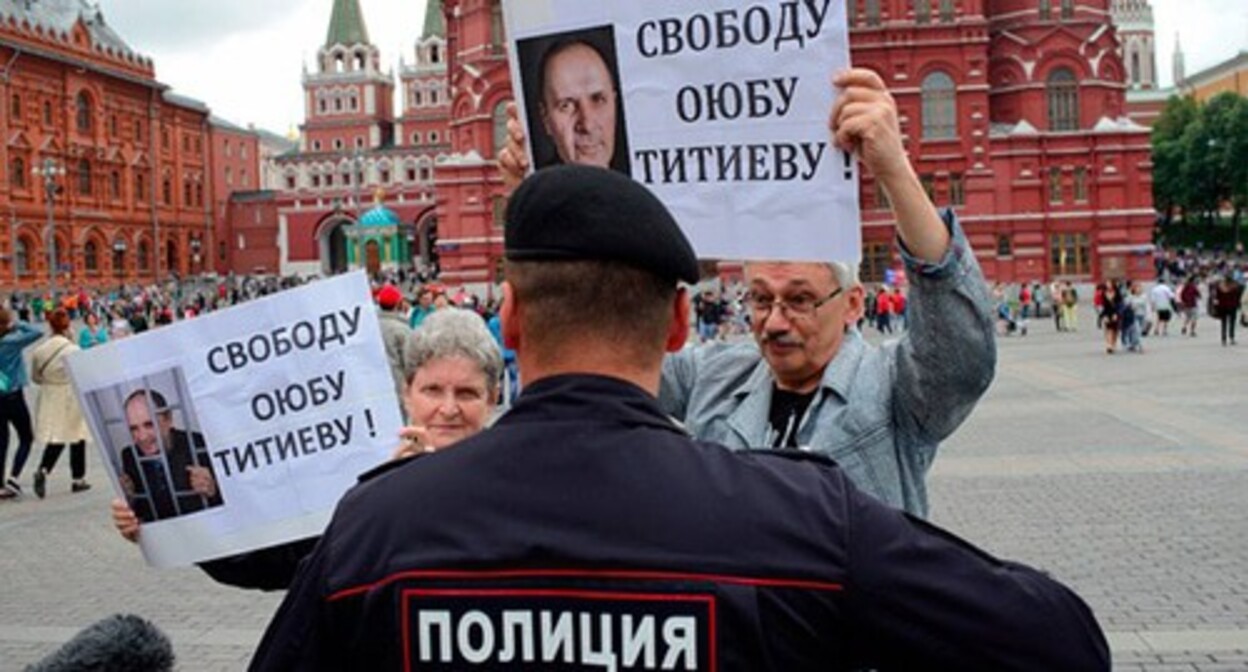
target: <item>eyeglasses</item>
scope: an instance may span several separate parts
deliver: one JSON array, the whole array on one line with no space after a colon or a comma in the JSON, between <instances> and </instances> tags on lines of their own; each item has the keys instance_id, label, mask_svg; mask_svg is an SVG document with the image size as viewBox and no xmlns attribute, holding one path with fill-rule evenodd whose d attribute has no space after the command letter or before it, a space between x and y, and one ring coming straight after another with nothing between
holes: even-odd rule
<instances>
[{"instance_id":1,"label":"eyeglasses","mask_svg":"<svg viewBox=\"0 0 1248 672\"><path fill-rule=\"evenodd\" d=\"M783 299L779 299L750 291L744 297L745 304L751 311L754 319L761 323L771 315L773 308L778 307L787 318L808 318L814 315L818 308L842 294L843 288L839 287L820 299L808 294L801 294Z\"/></svg>"}]
</instances>

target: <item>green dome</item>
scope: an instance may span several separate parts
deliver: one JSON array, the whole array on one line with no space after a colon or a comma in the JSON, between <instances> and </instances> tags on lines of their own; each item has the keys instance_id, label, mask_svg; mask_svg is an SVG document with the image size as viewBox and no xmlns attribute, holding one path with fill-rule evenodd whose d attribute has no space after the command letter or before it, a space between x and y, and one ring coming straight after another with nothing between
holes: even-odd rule
<instances>
[{"instance_id":1,"label":"green dome","mask_svg":"<svg viewBox=\"0 0 1248 672\"><path fill-rule=\"evenodd\" d=\"M360 220L361 227L381 227L396 226L400 224L400 219L395 212L381 205L377 205L364 214Z\"/></svg>"}]
</instances>

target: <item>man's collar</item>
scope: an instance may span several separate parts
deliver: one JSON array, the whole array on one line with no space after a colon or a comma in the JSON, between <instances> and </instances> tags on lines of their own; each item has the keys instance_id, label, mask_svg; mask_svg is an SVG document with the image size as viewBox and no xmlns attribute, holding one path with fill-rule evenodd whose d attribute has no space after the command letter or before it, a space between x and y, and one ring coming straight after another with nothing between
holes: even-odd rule
<instances>
[{"instance_id":1,"label":"man's collar","mask_svg":"<svg viewBox=\"0 0 1248 672\"><path fill-rule=\"evenodd\" d=\"M759 390L771 390L775 385L775 377L766 359L762 354L760 349L758 361L746 384L739 386L732 391L732 395L739 400Z\"/></svg>"},{"instance_id":2,"label":"man's collar","mask_svg":"<svg viewBox=\"0 0 1248 672\"><path fill-rule=\"evenodd\" d=\"M844 335L836 353L825 368L821 379L820 386L836 394L843 400L847 400L849 396L849 389L858 366L864 349L864 342L859 331L851 327Z\"/></svg>"}]
</instances>

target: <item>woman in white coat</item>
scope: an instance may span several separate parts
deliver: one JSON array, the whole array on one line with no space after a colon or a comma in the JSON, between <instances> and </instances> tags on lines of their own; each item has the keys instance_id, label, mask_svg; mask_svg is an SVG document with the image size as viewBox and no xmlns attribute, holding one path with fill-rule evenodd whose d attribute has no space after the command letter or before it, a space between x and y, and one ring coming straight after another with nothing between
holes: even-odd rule
<instances>
[{"instance_id":1,"label":"woman in white coat","mask_svg":"<svg viewBox=\"0 0 1248 672\"><path fill-rule=\"evenodd\" d=\"M71 491L75 493L86 491L92 486L84 480L86 470L85 451L88 429L72 386L65 362L68 355L80 349L70 337L70 320L65 310L59 309L52 312L48 318L52 334L32 352L31 368L33 381L40 386L35 418L35 440L44 443L45 447L40 466L34 476L34 490L39 498L46 496L46 479L68 443L70 449L70 457L72 482Z\"/></svg>"}]
</instances>

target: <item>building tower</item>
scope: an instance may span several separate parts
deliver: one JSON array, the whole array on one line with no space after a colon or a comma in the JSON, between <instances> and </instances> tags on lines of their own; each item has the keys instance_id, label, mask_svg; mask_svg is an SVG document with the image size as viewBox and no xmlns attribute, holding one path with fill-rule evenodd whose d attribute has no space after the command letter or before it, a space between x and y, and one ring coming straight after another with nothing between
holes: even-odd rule
<instances>
[{"instance_id":1,"label":"building tower","mask_svg":"<svg viewBox=\"0 0 1248 672\"><path fill-rule=\"evenodd\" d=\"M447 127L450 114L450 95L448 90L446 33L443 3L439 0L428 0L421 35L415 44L415 60L411 65L401 61L400 69L402 112L395 129L395 144L403 147L416 149L429 156L445 156L450 150L450 133ZM417 269L428 274L436 274L440 269L435 242L438 235L435 212L431 211L416 224L416 235L413 241L413 251L417 256ZM433 162L422 160L417 166L419 181L432 183L433 179Z\"/></svg>"},{"instance_id":2,"label":"building tower","mask_svg":"<svg viewBox=\"0 0 1248 672\"><path fill-rule=\"evenodd\" d=\"M317 53L317 72L304 74L305 110L301 149L306 152L340 152L346 155L392 144L394 123L392 74L380 71L380 50L370 43L359 0L335 0L326 41ZM356 181L362 171L357 169L342 176L348 185Z\"/></svg>"},{"instance_id":3,"label":"building tower","mask_svg":"<svg viewBox=\"0 0 1248 672\"><path fill-rule=\"evenodd\" d=\"M413 64L401 63L400 75L403 99L402 106L403 112L396 129L396 144L435 149L444 151L450 148L450 138L445 135L446 120L450 112L450 98L447 88L447 64L445 26L442 0L428 0L422 35L415 43L415 60Z\"/></svg>"},{"instance_id":4,"label":"building tower","mask_svg":"<svg viewBox=\"0 0 1248 672\"><path fill-rule=\"evenodd\" d=\"M451 156L437 165L435 177L439 233L438 248L443 279L450 283L486 288L487 293L500 278L505 200L495 159L505 140L506 107L513 99L508 67L506 39L500 2L496 0L481 1L445 0L447 70L451 94Z\"/></svg>"},{"instance_id":5,"label":"building tower","mask_svg":"<svg viewBox=\"0 0 1248 672\"><path fill-rule=\"evenodd\" d=\"M1154 23L1153 10L1148 0L1113 0L1110 8L1112 20L1116 27L1122 46L1122 57L1126 72L1126 81L1130 90L1153 90L1158 88L1158 74L1156 66L1156 53L1154 37Z\"/></svg>"},{"instance_id":6,"label":"building tower","mask_svg":"<svg viewBox=\"0 0 1248 672\"><path fill-rule=\"evenodd\" d=\"M282 188L273 198L277 213L279 249L272 251L283 274L331 274L362 268L374 276L408 271L433 273L436 262L430 239L435 232L434 165L445 160L449 149L448 111L441 12L436 1L417 49L417 63L403 67L404 112L396 121L393 72L382 72L380 50L370 42L359 0L334 0L326 40L318 50L315 72L304 71L305 117L299 151L277 156L272 162Z\"/></svg>"},{"instance_id":7,"label":"building tower","mask_svg":"<svg viewBox=\"0 0 1248 672\"><path fill-rule=\"evenodd\" d=\"M1180 35L1176 31L1175 42L1175 49L1172 58L1173 79L1175 87L1181 87L1186 83L1185 60L1185 56L1181 46Z\"/></svg>"}]
</instances>

